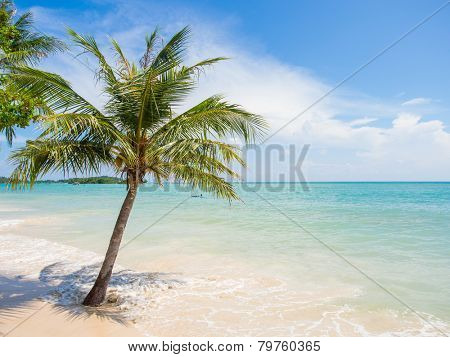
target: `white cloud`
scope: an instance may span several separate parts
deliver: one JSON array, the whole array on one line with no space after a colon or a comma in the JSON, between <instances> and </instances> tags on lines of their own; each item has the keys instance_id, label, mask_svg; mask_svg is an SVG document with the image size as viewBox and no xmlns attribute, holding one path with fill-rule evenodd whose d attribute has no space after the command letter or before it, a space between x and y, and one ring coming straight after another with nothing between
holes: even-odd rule
<instances>
[{"instance_id":1,"label":"white cloud","mask_svg":"<svg viewBox=\"0 0 450 357\"><path fill-rule=\"evenodd\" d=\"M430 98L419 97L408 100L402 103L402 106L413 106L424 105L432 103L432 99Z\"/></svg>"},{"instance_id":2,"label":"white cloud","mask_svg":"<svg viewBox=\"0 0 450 357\"><path fill-rule=\"evenodd\" d=\"M356 128L342 121L331 119L312 121L308 122L303 133L303 139L315 144L317 148L326 147L328 152L333 151L336 155L332 162L314 155L313 163L320 164L327 162L333 165L334 177L338 176L342 179L349 178L357 180L447 180L450 173L450 133L446 131L443 122L438 120L423 120L419 116L408 113L400 113L387 128L371 127L367 126ZM325 180L327 167L319 166L310 168L310 174Z\"/></svg>"},{"instance_id":3,"label":"white cloud","mask_svg":"<svg viewBox=\"0 0 450 357\"><path fill-rule=\"evenodd\" d=\"M353 127L359 126L363 126L369 124L378 120L378 118L369 118L365 117L367 118L356 119L349 122L349 125Z\"/></svg>"}]
</instances>

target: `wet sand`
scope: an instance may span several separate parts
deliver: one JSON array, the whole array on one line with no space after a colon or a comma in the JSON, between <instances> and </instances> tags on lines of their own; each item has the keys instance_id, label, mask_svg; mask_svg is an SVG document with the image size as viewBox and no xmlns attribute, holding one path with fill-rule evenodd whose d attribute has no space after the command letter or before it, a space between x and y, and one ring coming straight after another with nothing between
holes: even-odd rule
<instances>
[{"instance_id":1,"label":"wet sand","mask_svg":"<svg viewBox=\"0 0 450 357\"><path fill-rule=\"evenodd\" d=\"M301 336L438 336L439 331L420 320L408 311L351 306L346 301L363 297L365 292L352 285L320 284L305 283L300 287L295 286L281 275L271 276L251 270L244 264L231 259L219 261L208 255L194 257L181 253L152 259L152 266L137 266L135 271L117 265L108 290L109 304L99 309L87 309L81 306L81 302L95 280L102 257L92 252L53 242L20 236L0 235L0 334L11 336ZM447 325L429 316L430 320L443 331L447 329Z\"/></svg>"},{"instance_id":2,"label":"wet sand","mask_svg":"<svg viewBox=\"0 0 450 357\"><path fill-rule=\"evenodd\" d=\"M0 259L0 336L58 336L62 337L81 336L101 337L106 336L142 336L131 321L124 319L115 306L106 306L100 309L86 309L77 302L58 298L58 287L54 280L45 276L45 268L49 261L58 261L55 254L61 254L57 251L58 247L66 252L72 250L74 255L80 251L73 248L60 246L55 244L45 245L45 241L16 237L7 238L0 236L0 244L2 255ZM92 260L92 254L86 251L84 255L85 260L81 259L81 265ZM79 260L69 265L70 269L79 264ZM44 246L40 245L44 241ZM78 254L77 259L81 258Z\"/></svg>"}]
</instances>

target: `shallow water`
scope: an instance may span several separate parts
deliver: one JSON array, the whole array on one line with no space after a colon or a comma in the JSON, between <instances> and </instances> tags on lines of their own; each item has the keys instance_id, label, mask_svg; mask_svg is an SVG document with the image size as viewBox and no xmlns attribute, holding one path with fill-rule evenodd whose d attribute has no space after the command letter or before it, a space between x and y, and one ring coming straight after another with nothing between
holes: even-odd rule
<instances>
[{"instance_id":1,"label":"shallow water","mask_svg":"<svg viewBox=\"0 0 450 357\"><path fill-rule=\"evenodd\" d=\"M119 265L137 271L159 273L158 288L140 289L131 284L126 295L127 316L148 334L161 335L440 335L439 330L449 333L450 315L450 183L311 183L307 192L299 184L278 190L266 184L237 187L243 201L230 203L209 197L191 198L190 191L180 192L175 185L168 185L165 190L155 190L150 185L140 190L124 239L128 243L119 254ZM33 237L79 248L80 258L85 250L97 253L98 261L104 252L125 192L122 185L92 185L38 184L32 192L16 192L0 191L0 236L8 236L9 254L20 256L21 252L10 246L11 237ZM68 247L66 257L63 249L51 245L33 255L43 254L49 264L67 259L77 264L60 268L66 274L84 264ZM0 271L5 270L6 255L0 256ZM406 304L419 313L422 319L409 310ZM21 264L35 264L22 259Z\"/></svg>"}]
</instances>

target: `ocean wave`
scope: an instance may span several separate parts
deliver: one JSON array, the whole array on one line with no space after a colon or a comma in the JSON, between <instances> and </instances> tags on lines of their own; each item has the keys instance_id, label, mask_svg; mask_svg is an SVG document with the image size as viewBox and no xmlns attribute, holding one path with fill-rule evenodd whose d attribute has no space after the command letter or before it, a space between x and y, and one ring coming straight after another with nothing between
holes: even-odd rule
<instances>
[{"instance_id":1,"label":"ocean wave","mask_svg":"<svg viewBox=\"0 0 450 357\"><path fill-rule=\"evenodd\" d=\"M8 220L0 220L0 230L4 230L6 229L20 224L23 223L23 220L17 219L10 219Z\"/></svg>"}]
</instances>

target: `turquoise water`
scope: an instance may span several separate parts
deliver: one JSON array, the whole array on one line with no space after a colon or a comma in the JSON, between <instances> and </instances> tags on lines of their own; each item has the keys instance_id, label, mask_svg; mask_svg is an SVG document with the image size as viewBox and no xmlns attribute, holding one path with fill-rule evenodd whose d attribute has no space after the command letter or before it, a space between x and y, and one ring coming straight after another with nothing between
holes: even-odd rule
<instances>
[{"instance_id":1,"label":"turquoise water","mask_svg":"<svg viewBox=\"0 0 450 357\"><path fill-rule=\"evenodd\" d=\"M241 264L248 271L281 278L295 291L309 290L342 291L350 287L359 293L342 295L334 298L333 304L350 305L359 311L387 309L402 312L408 309L356 269L361 270L414 309L450 324L450 183L310 183L306 193L299 184L274 191L266 184L255 184L249 189L236 185L243 202L229 202L214 199L206 195L202 198L191 198L191 191L180 192L175 185L167 186L165 190L153 190L150 185L140 191L124 237L125 242L139 236L120 252L119 262L134 269L140 269L181 271L187 274L226 272L240 274ZM0 191L0 222L18 220L26 223L14 227L12 233L51 240L100 253L104 252L125 192L122 185L93 185L39 184L31 191L11 192L2 187ZM185 260L178 257L194 257Z\"/></svg>"}]
</instances>

